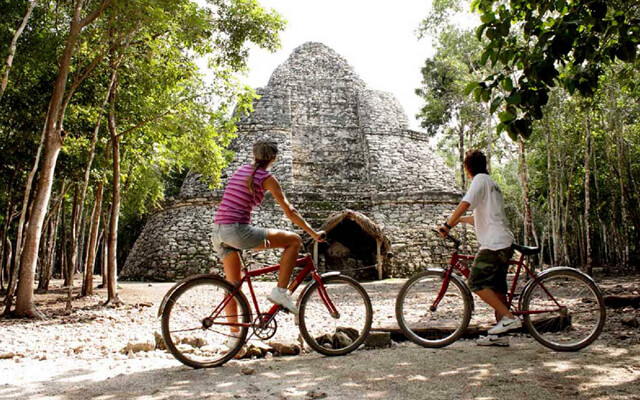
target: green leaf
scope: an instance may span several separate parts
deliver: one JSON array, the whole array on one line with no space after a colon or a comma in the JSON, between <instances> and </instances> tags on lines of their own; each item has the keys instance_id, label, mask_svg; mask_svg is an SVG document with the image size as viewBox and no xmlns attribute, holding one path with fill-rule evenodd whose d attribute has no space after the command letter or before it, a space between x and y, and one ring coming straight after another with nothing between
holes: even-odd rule
<instances>
[{"instance_id":1,"label":"green leaf","mask_svg":"<svg viewBox=\"0 0 640 400\"><path fill-rule=\"evenodd\" d=\"M505 99L501 96L497 97L492 101L490 108L490 113L493 114L497 110L504 100Z\"/></svg>"},{"instance_id":2,"label":"green leaf","mask_svg":"<svg viewBox=\"0 0 640 400\"><path fill-rule=\"evenodd\" d=\"M513 82L511 78L509 77L505 77L502 82L502 86L505 91L511 92L514 88Z\"/></svg>"},{"instance_id":3,"label":"green leaf","mask_svg":"<svg viewBox=\"0 0 640 400\"><path fill-rule=\"evenodd\" d=\"M499 118L501 122L508 122L513 121L516 117L516 115L508 111L504 111L500 113L499 114Z\"/></svg>"},{"instance_id":4,"label":"green leaf","mask_svg":"<svg viewBox=\"0 0 640 400\"><path fill-rule=\"evenodd\" d=\"M481 98L482 96L482 101L487 102L490 100L491 94L491 89L485 88L483 88Z\"/></svg>"},{"instance_id":5,"label":"green leaf","mask_svg":"<svg viewBox=\"0 0 640 400\"><path fill-rule=\"evenodd\" d=\"M473 81L475 82L469 82L465 87L463 92L465 96L468 96L472 91L478 87L480 87L480 84L481 83Z\"/></svg>"},{"instance_id":6,"label":"green leaf","mask_svg":"<svg viewBox=\"0 0 640 400\"><path fill-rule=\"evenodd\" d=\"M481 16L481 22L486 23L491 23L495 21L495 14L492 12L487 12Z\"/></svg>"},{"instance_id":7,"label":"green leaf","mask_svg":"<svg viewBox=\"0 0 640 400\"><path fill-rule=\"evenodd\" d=\"M520 93L516 92L513 93L507 97L506 101L510 104L516 105L521 103L522 100L521 97Z\"/></svg>"}]
</instances>

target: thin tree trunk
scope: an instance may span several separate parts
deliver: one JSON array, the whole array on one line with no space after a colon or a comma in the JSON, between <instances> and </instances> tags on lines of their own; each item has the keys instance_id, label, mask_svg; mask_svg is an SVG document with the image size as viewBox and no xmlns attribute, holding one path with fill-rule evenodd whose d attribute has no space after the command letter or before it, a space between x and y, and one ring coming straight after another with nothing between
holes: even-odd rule
<instances>
[{"instance_id":1,"label":"thin tree trunk","mask_svg":"<svg viewBox=\"0 0 640 400\"><path fill-rule=\"evenodd\" d=\"M98 239L98 233L100 222L101 207L103 191L103 182L99 181L94 206L92 212L90 233L89 238L88 255L87 262L85 266L85 276L82 295L85 296L93 295L93 274L96 256L96 250Z\"/></svg>"},{"instance_id":2,"label":"thin tree trunk","mask_svg":"<svg viewBox=\"0 0 640 400\"><path fill-rule=\"evenodd\" d=\"M537 238L535 238L531 208L530 204L529 191L528 176L525 152L525 145L522 138L518 136L520 173L520 179L522 187L524 215L524 239L525 245L529 245L533 243L537 244Z\"/></svg>"},{"instance_id":3,"label":"thin tree trunk","mask_svg":"<svg viewBox=\"0 0 640 400\"><path fill-rule=\"evenodd\" d=\"M17 42L22 33L33 10L36 6L39 0L32 0L22 21L16 32L13 37L9 47L8 55L5 64L2 79L0 82L0 100L1 100L8 84L9 73L11 69L17 46Z\"/></svg>"},{"instance_id":4,"label":"thin tree trunk","mask_svg":"<svg viewBox=\"0 0 640 400\"><path fill-rule=\"evenodd\" d=\"M584 182L585 198L585 209L584 213L585 223L585 231L586 271L588 275L592 275L592 259L591 238L589 217L590 215L590 167L591 145L591 132L589 111L587 108L585 123L585 155L584 168L585 178Z\"/></svg>"},{"instance_id":5,"label":"thin tree trunk","mask_svg":"<svg viewBox=\"0 0 640 400\"><path fill-rule=\"evenodd\" d=\"M464 142L464 128L462 123L460 123L458 128L459 132L459 154L460 172L462 191L466 190L466 176L464 166L465 149Z\"/></svg>"},{"instance_id":6,"label":"thin tree trunk","mask_svg":"<svg viewBox=\"0 0 640 400\"><path fill-rule=\"evenodd\" d=\"M487 166L486 164L487 171L490 175L491 171L492 148L493 136L492 115L490 111L490 105L486 103L487 127L486 133L487 139L486 156Z\"/></svg>"},{"instance_id":7,"label":"thin tree trunk","mask_svg":"<svg viewBox=\"0 0 640 400\"><path fill-rule=\"evenodd\" d=\"M63 197L61 206L62 210L61 221L61 238L60 261L60 274L62 279L64 280L63 284L65 287L68 283L68 280L66 274L68 262L67 251L66 252L67 246L66 215L65 198Z\"/></svg>"},{"instance_id":8,"label":"thin tree trunk","mask_svg":"<svg viewBox=\"0 0 640 400\"><path fill-rule=\"evenodd\" d=\"M45 292L48 291L54 265L56 253L56 249L57 233L61 215L62 208L60 203L57 205L56 216L51 222L52 226L50 233L50 237L48 246L46 263L45 264L46 268L46 272L43 277L39 283L38 289ZM65 187L62 192L63 192L63 196L66 191Z\"/></svg>"},{"instance_id":9,"label":"thin tree trunk","mask_svg":"<svg viewBox=\"0 0 640 400\"><path fill-rule=\"evenodd\" d=\"M113 166L112 187L112 202L108 238L107 277L108 298L105 304L113 303L117 305L122 303L119 298L117 292L117 234L120 204L120 165L119 142L115 118L115 101L117 88L117 84L114 85L110 99L110 106L108 118L108 124L111 137L112 159Z\"/></svg>"},{"instance_id":10,"label":"thin tree trunk","mask_svg":"<svg viewBox=\"0 0 640 400\"><path fill-rule=\"evenodd\" d=\"M67 288L67 295L66 306L65 308L67 311L72 309L72 293L77 260L77 241L78 233L77 231L78 227L75 223L78 219L77 215L80 207L79 203L80 199L80 189L78 183L74 183L75 190L72 210L70 236L70 244L69 248L71 253L71 257L67 266L67 275L68 279Z\"/></svg>"},{"instance_id":11,"label":"thin tree trunk","mask_svg":"<svg viewBox=\"0 0 640 400\"><path fill-rule=\"evenodd\" d=\"M557 193L555 191L556 186L553 179L553 172L552 155L550 135L550 129L547 127L545 135L545 140L547 155L547 178L549 194L548 202L549 214L549 220L551 228L550 243L549 252L551 256L551 265L556 265L556 262L559 258L559 253L558 232L556 222L556 208L555 210Z\"/></svg>"}]
</instances>

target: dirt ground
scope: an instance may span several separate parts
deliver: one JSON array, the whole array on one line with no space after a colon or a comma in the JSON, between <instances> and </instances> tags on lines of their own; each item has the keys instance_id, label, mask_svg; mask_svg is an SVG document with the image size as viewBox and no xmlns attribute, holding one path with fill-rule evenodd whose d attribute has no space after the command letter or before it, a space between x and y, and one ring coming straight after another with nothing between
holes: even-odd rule
<instances>
[{"instance_id":1,"label":"dirt ground","mask_svg":"<svg viewBox=\"0 0 640 400\"><path fill-rule=\"evenodd\" d=\"M477 347L473 340L461 340L444 349L426 349L407 342L395 343L389 348L357 351L347 356L330 358L309 352L299 356L233 361L220 368L205 370L193 370L182 365L165 351L157 350L128 353L122 351L128 344L153 341L153 333L160 330L156 317L157 307L171 284L121 282L120 296L128 304L118 308L105 308L98 305L106 296L102 290L92 297L74 301L74 310L70 315L64 311L64 293L56 280L51 294L36 296L38 308L49 317L44 321L0 320L0 398L5 399L171 399L176 398L309 399L318 398L341 399L448 399L499 399L506 398L539 399L640 399L640 329L622 325L622 319L631 316L640 317L640 311L632 308L609 310L604 333L591 347L575 353L557 353L542 346L528 335L520 334L511 337L511 346L507 348ZM403 280L387 280L364 284L374 304L374 327L391 325L395 320L393 305ZM598 282L606 294L640 293L640 277L606 278ZM297 339L297 329L291 317L284 315L279 318L279 330L275 338L284 342ZM274 283L258 283L257 289L261 297L271 289ZM476 318L482 319L486 311L476 298Z\"/></svg>"}]
</instances>

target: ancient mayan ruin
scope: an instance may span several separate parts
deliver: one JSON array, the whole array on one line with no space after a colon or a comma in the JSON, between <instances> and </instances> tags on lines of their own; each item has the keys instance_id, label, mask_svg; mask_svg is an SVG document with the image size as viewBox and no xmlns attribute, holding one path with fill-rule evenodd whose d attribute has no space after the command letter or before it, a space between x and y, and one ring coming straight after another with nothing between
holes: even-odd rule
<instances>
[{"instance_id":1,"label":"ancient mayan ruin","mask_svg":"<svg viewBox=\"0 0 640 400\"><path fill-rule=\"evenodd\" d=\"M280 154L272 172L281 183L290 201L314 227L330 226L329 237L332 243L319 246L317 256L320 269L358 269L371 266L378 266L358 276L366 278L409 276L424 267L440 264L448 251L430 229L443 221L460 199L460 192L454 174L436 154L425 134L411 130L403 109L393 95L369 88L344 58L323 44L308 42L295 49L288 59L274 71L266 87L257 89L260 99L254 102L254 112L238 123L238 137L232 145L237 157L223 173L222 182L240 165L251 162L251 145L256 139L265 138L279 142ZM162 210L152 215L129 255L121 275L125 279L148 280L175 280L191 274L206 272L221 267L209 239L216 207L222 195L222 190L210 190L197 174L189 174L184 183L179 196L166 202ZM251 223L266 227L294 229L271 196L267 195L263 204L255 210ZM261 253L245 252L245 261L278 263L280 251L270 250Z\"/></svg>"}]
</instances>

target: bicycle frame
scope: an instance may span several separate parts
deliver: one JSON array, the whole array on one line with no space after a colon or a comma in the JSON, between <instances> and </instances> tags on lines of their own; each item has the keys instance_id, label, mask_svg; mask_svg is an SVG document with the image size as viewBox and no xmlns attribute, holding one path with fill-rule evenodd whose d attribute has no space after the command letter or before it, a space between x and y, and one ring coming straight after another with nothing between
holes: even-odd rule
<instances>
[{"instance_id":1,"label":"bicycle frame","mask_svg":"<svg viewBox=\"0 0 640 400\"><path fill-rule=\"evenodd\" d=\"M532 273L528 267L524 262L524 255L521 254L518 260L510 260L508 264L517 266L516 272L507 297L507 307L512 310L513 314L517 315L532 314L540 314L557 310L530 310L524 311L519 309L513 305L513 300L515 296L516 285L523 267L528 276L532 279L534 283L541 287L546 294L556 305L559 308L563 308L552 295L551 295L538 278L536 274ZM445 272L445 277L439 293L430 308L433 312L435 310L447 291L452 274L454 269L460 272L465 278L469 277L470 271L465 262L474 262L475 256L471 255L463 255L459 254L457 248L452 254L448 267Z\"/></svg>"},{"instance_id":2,"label":"bicycle frame","mask_svg":"<svg viewBox=\"0 0 640 400\"><path fill-rule=\"evenodd\" d=\"M261 313L260 309L251 280L251 278L275 272L279 270L280 264L269 266L254 270L249 270L241 256L243 276L240 281L234 286L233 291L227 294L222 302L214 310L209 317L214 321L237 293L241 291L241 288L246 281L249 289L254 308L259 317L266 317L266 319L259 321L263 324L267 324L275 317L281 306L274 304L265 314ZM339 314L327 293L321 277L318 273L311 256L309 255L296 260L296 267L302 267L301 271L297 273L294 279L290 284L288 288L292 294L300 285L309 274L318 285L317 289L323 302L332 316L337 317ZM249 327L253 325L252 323L232 322L218 322L217 325L222 325L244 327Z\"/></svg>"}]
</instances>

